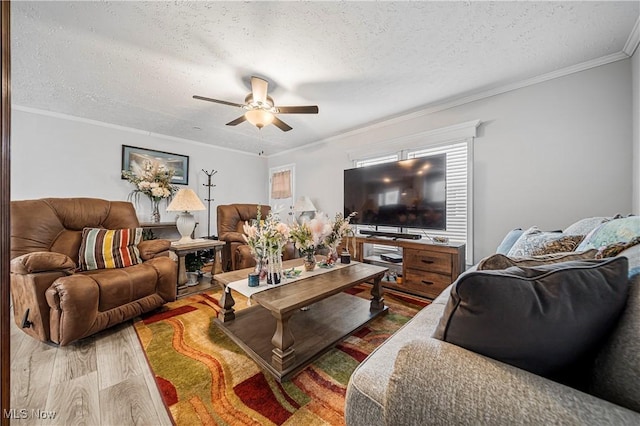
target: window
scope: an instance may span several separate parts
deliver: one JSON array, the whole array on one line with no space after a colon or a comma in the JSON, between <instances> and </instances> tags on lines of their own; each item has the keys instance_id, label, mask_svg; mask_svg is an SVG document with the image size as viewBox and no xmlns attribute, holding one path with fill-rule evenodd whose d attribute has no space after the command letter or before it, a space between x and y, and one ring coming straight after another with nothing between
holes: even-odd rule
<instances>
[{"instance_id":1,"label":"window","mask_svg":"<svg viewBox=\"0 0 640 426\"><path fill-rule=\"evenodd\" d=\"M445 153L447 157L446 188L446 219L447 227L446 231L429 230L427 234L431 237L436 236L442 236L447 237L454 242L460 242L469 244L468 238L468 208L469 182L467 166L468 162L468 143L466 140L459 142L445 144L420 150L410 151L406 154L408 159L441 154Z\"/></svg>"},{"instance_id":2,"label":"window","mask_svg":"<svg viewBox=\"0 0 640 426\"><path fill-rule=\"evenodd\" d=\"M269 204L273 213L278 215L281 220L285 221L287 217L292 215L292 207L294 203L295 193L295 164L290 164L269 169Z\"/></svg>"},{"instance_id":3,"label":"window","mask_svg":"<svg viewBox=\"0 0 640 426\"><path fill-rule=\"evenodd\" d=\"M271 199L283 199L292 198L291 173L291 169L276 172L272 174L271 195Z\"/></svg>"},{"instance_id":4,"label":"window","mask_svg":"<svg viewBox=\"0 0 640 426\"><path fill-rule=\"evenodd\" d=\"M355 161L355 167L363 167L375 165L384 163L389 162L398 161L400 158L398 154L389 155L362 160Z\"/></svg>"},{"instance_id":5,"label":"window","mask_svg":"<svg viewBox=\"0 0 640 426\"><path fill-rule=\"evenodd\" d=\"M470 170L469 165L471 161L471 144L472 138L465 138L432 146L425 148L416 148L412 150L403 151L399 154L390 155L354 161L355 167L364 167L389 162L441 154L446 154L447 158L446 191L446 216L447 230L425 230L413 228L408 228L403 231L431 238L437 236L447 237L451 242L466 243L466 263L473 263L473 248L471 222L471 197L472 193L471 188ZM390 200L379 200L381 205ZM391 198L392 194L384 194Z\"/></svg>"}]
</instances>

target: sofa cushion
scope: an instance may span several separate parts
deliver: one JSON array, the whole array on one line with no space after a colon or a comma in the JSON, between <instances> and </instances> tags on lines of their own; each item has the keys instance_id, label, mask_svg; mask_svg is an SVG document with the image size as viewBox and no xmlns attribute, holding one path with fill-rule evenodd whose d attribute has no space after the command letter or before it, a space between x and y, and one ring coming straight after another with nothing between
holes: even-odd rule
<instances>
[{"instance_id":1,"label":"sofa cushion","mask_svg":"<svg viewBox=\"0 0 640 426\"><path fill-rule=\"evenodd\" d=\"M640 275L640 268L634 268L630 273L630 280L629 295L625 309L614 331L609 337L596 359L593 377L590 387L590 393L640 413Z\"/></svg>"},{"instance_id":2,"label":"sofa cushion","mask_svg":"<svg viewBox=\"0 0 640 426\"><path fill-rule=\"evenodd\" d=\"M489 271L478 271L461 275L454 284L444 313L433 336L440 339L540 375L549 377L556 376L596 348L601 341L613 327L625 304L628 287L628 262L626 258L619 257L606 260L585 260L543 265L535 267L511 267L505 270Z\"/></svg>"},{"instance_id":3,"label":"sofa cushion","mask_svg":"<svg viewBox=\"0 0 640 426\"><path fill-rule=\"evenodd\" d=\"M83 275L92 279L97 285L99 289L98 312L105 312L125 305L156 293L160 271L154 267L153 260L126 268L120 268L93 270L82 272L75 275Z\"/></svg>"},{"instance_id":4,"label":"sofa cushion","mask_svg":"<svg viewBox=\"0 0 640 426\"><path fill-rule=\"evenodd\" d=\"M138 264L142 262L137 246L140 242L142 238L142 228L138 228L111 230L99 228L84 228L82 234L82 240L79 253L79 268L84 271L90 270L120 268Z\"/></svg>"},{"instance_id":5,"label":"sofa cushion","mask_svg":"<svg viewBox=\"0 0 640 426\"><path fill-rule=\"evenodd\" d=\"M589 233L579 245L576 251L582 251L594 248L598 249L615 243L628 242L634 238L640 236L640 216L630 216L609 221L602 224Z\"/></svg>"},{"instance_id":6,"label":"sofa cushion","mask_svg":"<svg viewBox=\"0 0 640 426\"><path fill-rule=\"evenodd\" d=\"M477 270L495 270L506 269L513 266L534 266L546 264L565 262L575 260L584 260L595 259L598 251L594 249L584 252L555 253L546 255L527 257L510 257L500 254L495 254L481 260L477 266Z\"/></svg>"},{"instance_id":7,"label":"sofa cushion","mask_svg":"<svg viewBox=\"0 0 640 426\"><path fill-rule=\"evenodd\" d=\"M564 230L564 234L569 235L586 235L601 224L610 220L610 218L604 217L592 217L581 219L570 225Z\"/></svg>"},{"instance_id":8,"label":"sofa cushion","mask_svg":"<svg viewBox=\"0 0 640 426\"><path fill-rule=\"evenodd\" d=\"M416 339L422 339L429 340L445 307L446 298L439 297L428 306L420 311L402 327L377 348L361 363L356 368L351 376L347 390L345 406L345 419L347 424L375 425L384 423L384 408L388 384L394 368L394 363L399 350L407 343ZM450 287L442 291L445 295L449 293Z\"/></svg>"},{"instance_id":9,"label":"sofa cushion","mask_svg":"<svg viewBox=\"0 0 640 426\"><path fill-rule=\"evenodd\" d=\"M517 228L510 231L504 238L496 250L496 253L506 255L520 237L525 231L521 228Z\"/></svg>"},{"instance_id":10,"label":"sofa cushion","mask_svg":"<svg viewBox=\"0 0 640 426\"><path fill-rule=\"evenodd\" d=\"M582 236L568 235L558 232L544 232L534 226L526 230L518 239L511 248L507 254L510 258L517 256L522 257L574 251L584 237Z\"/></svg>"}]
</instances>

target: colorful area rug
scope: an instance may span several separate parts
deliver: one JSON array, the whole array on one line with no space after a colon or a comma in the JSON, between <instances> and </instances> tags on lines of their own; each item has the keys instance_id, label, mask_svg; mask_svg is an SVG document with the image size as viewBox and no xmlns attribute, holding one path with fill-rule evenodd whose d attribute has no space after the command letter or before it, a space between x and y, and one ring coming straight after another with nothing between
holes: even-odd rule
<instances>
[{"instance_id":1,"label":"colorful area rug","mask_svg":"<svg viewBox=\"0 0 640 426\"><path fill-rule=\"evenodd\" d=\"M166 305L163 310L143 317L134 324L164 401L176 425L303 425L344 424L344 401L348 380L353 371L362 360L427 304L426 300L387 290L384 296L389 309L388 314L377 318L318 359L287 382L280 384L270 374L265 372L211 321L220 310L219 301L221 290L192 296ZM370 287L361 284L348 292L364 299L370 299ZM246 298L235 294L237 310L246 307Z\"/></svg>"}]
</instances>

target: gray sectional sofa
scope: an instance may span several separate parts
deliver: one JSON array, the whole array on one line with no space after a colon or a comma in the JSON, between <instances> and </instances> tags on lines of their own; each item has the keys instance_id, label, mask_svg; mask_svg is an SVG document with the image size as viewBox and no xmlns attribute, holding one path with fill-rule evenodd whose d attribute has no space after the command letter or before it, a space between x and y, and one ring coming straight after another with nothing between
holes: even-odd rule
<instances>
[{"instance_id":1,"label":"gray sectional sofa","mask_svg":"<svg viewBox=\"0 0 640 426\"><path fill-rule=\"evenodd\" d=\"M589 391L581 391L546 378L432 337L448 302L452 285L363 361L354 372L348 385L345 407L345 418L347 425L391 425L464 424L511 425L515 424L640 425L640 267L640 249L636 246L618 255L629 257L629 287L627 301L619 320L600 348L594 368L590 369L587 379Z\"/></svg>"}]
</instances>

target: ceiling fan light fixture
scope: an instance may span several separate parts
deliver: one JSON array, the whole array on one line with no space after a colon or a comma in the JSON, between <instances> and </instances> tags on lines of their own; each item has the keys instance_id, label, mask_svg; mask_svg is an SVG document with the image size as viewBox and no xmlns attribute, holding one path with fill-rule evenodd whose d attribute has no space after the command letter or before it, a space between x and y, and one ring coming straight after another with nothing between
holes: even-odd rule
<instances>
[{"instance_id":1,"label":"ceiling fan light fixture","mask_svg":"<svg viewBox=\"0 0 640 426\"><path fill-rule=\"evenodd\" d=\"M274 116L271 112L260 109L254 109L246 112L245 117L248 122L260 129L270 124L274 121Z\"/></svg>"}]
</instances>

